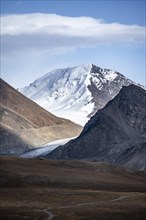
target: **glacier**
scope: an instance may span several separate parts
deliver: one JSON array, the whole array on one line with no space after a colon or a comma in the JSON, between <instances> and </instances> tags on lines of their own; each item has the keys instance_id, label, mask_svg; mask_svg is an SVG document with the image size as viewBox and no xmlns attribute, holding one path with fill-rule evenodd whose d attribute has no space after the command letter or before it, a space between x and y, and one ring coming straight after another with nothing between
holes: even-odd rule
<instances>
[{"instance_id":1,"label":"glacier","mask_svg":"<svg viewBox=\"0 0 146 220\"><path fill-rule=\"evenodd\" d=\"M32 150L22 154L20 157L23 158L29 158L42 157L46 155L59 146L63 145L67 143L71 140L76 138L77 137L73 137L71 138L61 139L59 140L50 142L44 145L39 146L35 149L32 149Z\"/></svg>"}]
</instances>

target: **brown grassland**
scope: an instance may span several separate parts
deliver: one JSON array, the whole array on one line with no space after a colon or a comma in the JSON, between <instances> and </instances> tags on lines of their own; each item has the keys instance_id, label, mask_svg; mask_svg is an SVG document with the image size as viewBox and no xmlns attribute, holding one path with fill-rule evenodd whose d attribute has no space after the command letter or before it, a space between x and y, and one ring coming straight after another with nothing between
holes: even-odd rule
<instances>
[{"instance_id":1,"label":"brown grassland","mask_svg":"<svg viewBox=\"0 0 146 220\"><path fill-rule=\"evenodd\" d=\"M24 159L20 158L0 157L0 171L1 177L0 182L1 186L0 195L0 219L11 220L27 219L36 220L59 220L57 219L66 220L93 220L95 219L102 220L106 219L111 220L142 220L146 219L146 175L142 172L137 172L130 170L126 170L121 167L117 167L104 163L96 163L84 161L72 160L66 160L58 161L59 160Z\"/></svg>"}]
</instances>

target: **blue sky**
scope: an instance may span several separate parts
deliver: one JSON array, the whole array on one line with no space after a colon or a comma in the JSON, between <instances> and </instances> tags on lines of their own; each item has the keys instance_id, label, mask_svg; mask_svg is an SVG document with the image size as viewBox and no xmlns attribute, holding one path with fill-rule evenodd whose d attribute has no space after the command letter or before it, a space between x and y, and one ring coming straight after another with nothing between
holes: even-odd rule
<instances>
[{"instance_id":1,"label":"blue sky","mask_svg":"<svg viewBox=\"0 0 146 220\"><path fill-rule=\"evenodd\" d=\"M1 14L2 18L1 23L1 41L2 45L1 54L1 72L2 78L16 88L25 86L54 68L60 68L88 63L93 63L101 67L113 69L118 71L138 83L145 84L145 18L146 14L145 9L145 1L141 0L133 1L124 0L110 1L99 1L95 0L73 1L54 0L50 1L37 1L33 0L29 1L7 1L1 1Z\"/></svg>"}]
</instances>

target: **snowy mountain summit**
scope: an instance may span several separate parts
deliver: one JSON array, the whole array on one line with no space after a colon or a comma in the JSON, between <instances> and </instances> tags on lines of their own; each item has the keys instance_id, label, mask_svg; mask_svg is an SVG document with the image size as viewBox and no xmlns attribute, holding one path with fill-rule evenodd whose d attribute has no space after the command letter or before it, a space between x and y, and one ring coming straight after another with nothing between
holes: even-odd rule
<instances>
[{"instance_id":1,"label":"snowy mountain summit","mask_svg":"<svg viewBox=\"0 0 146 220\"><path fill-rule=\"evenodd\" d=\"M87 64L89 65L84 65L55 70L48 73L42 77L36 80L28 86L20 90L23 94L39 104L40 105L57 116L69 119L83 126L89 119L93 115L97 112L97 110L105 106L106 103L113 98L118 94L123 85L127 86L134 83L121 74L115 71L107 69L103 69L92 64Z\"/></svg>"}]
</instances>

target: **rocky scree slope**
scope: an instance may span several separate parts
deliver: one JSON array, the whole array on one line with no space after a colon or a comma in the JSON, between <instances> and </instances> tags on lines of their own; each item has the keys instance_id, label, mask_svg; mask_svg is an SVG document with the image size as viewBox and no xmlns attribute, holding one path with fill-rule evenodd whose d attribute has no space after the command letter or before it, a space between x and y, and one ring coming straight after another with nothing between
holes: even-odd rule
<instances>
[{"instance_id":1,"label":"rocky scree slope","mask_svg":"<svg viewBox=\"0 0 146 220\"><path fill-rule=\"evenodd\" d=\"M102 109L97 112L89 121L85 126L79 137L71 141L65 145L57 148L49 154L48 153L47 158L56 159L65 159L69 158L82 159L96 161L103 161L118 164L136 169L146 170L146 108L146 91L143 89L135 85L130 85L130 86L122 88L119 94L112 100Z\"/></svg>"}]
</instances>

